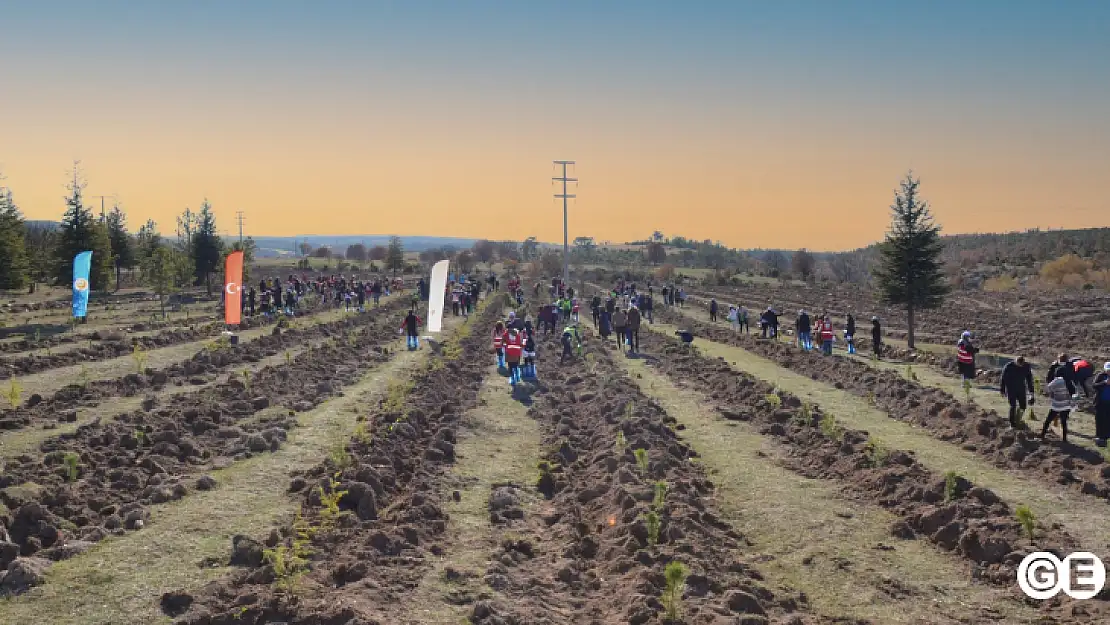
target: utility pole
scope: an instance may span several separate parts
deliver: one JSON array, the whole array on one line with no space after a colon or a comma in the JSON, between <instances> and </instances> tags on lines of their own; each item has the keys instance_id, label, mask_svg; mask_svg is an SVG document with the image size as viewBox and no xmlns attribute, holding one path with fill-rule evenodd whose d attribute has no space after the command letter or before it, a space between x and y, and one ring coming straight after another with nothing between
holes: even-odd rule
<instances>
[{"instance_id":1,"label":"utility pole","mask_svg":"<svg viewBox=\"0 0 1110 625\"><path fill-rule=\"evenodd\" d=\"M554 197L563 199L564 234L563 273L563 283L569 286L569 246L568 223L568 199L577 197L574 195L568 195L567 190L567 183L572 182L577 183L578 178L567 178L567 169L568 165L574 165L575 161L557 160L552 163L562 166L562 177L552 177L553 181L562 182L562 193L554 195Z\"/></svg>"},{"instance_id":2,"label":"utility pole","mask_svg":"<svg viewBox=\"0 0 1110 625\"><path fill-rule=\"evenodd\" d=\"M104 223L106 219L105 206L104 202L106 197L116 197L114 196L105 196L102 195L98 196L89 196L95 198L99 198L101 201L101 210L100 217L101 223Z\"/></svg>"},{"instance_id":3,"label":"utility pole","mask_svg":"<svg viewBox=\"0 0 1110 625\"><path fill-rule=\"evenodd\" d=\"M242 248L243 237L243 233L244 211L237 211L236 216L238 225L239 233L239 239L240 245Z\"/></svg>"}]
</instances>

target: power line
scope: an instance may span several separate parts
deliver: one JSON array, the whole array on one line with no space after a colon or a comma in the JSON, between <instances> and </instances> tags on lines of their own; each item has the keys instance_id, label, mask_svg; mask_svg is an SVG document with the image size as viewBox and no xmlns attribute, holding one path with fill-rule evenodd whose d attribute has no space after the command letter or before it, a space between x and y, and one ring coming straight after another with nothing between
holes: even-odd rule
<instances>
[{"instance_id":1,"label":"power line","mask_svg":"<svg viewBox=\"0 0 1110 625\"><path fill-rule=\"evenodd\" d=\"M564 285L569 285L569 247L568 224L568 199L577 197L572 194L568 195L567 190L567 184L571 182L577 183L578 178L567 178L567 169L568 165L574 165L575 161L557 160L552 163L562 166L562 177L553 177L552 180L562 182L562 194L554 194L554 198L563 198L564 234L563 275L563 281Z\"/></svg>"}]
</instances>

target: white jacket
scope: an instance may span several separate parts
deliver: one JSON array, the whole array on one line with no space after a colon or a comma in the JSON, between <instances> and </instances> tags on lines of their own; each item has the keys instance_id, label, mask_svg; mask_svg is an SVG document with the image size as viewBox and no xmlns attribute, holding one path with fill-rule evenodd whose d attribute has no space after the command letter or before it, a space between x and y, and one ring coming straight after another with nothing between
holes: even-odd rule
<instances>
[{"instance_id":1,"label":"white jacket","mask_svg":"<svg viewBox=\"0 0 1110 625\"><path fill-rule=\"evenodd\" d=\"M1067 384L1063 377L1057 377L1044 388L1045 393L1050 399L1050 410L1055 411L1069 411L1074 408L1074 404L1071 395L1068 391Z\"/></svg>"}]
</instances>

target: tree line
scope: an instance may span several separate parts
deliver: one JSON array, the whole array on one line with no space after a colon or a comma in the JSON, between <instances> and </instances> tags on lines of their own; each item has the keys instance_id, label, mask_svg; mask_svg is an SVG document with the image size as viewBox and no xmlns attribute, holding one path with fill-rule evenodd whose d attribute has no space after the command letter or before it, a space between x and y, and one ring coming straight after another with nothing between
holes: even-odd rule
<instances>
[{"instance_id":1,"label":"tree line","mask_svg":"<svg viewBox=\"0 0 1110 625\"><path fill-rule=\"evenodd\" d=\"M219 235L211 203L205 198L196 212L188 208L176 219L176 238L164 240L155 222L150 219L134 233L129 232L125 212L118 203L106 214L98 218L83 197L86 184L81 175L79 165L75 163L67 188L60 224L26 221L19 209L12 189L0 185L0 289L25 289L39 283L63 286L71 283L73 260L78 253L88 250L93 252L89 288L98 291L118 290L124 283L124 272L141 284L151 287L162 299L180 289L192 286L204 286L209 294L213 293L214 277L222 284L221 270L227 254L236 250L244 250L246 272L255 250L254 242L249 237L242 242L226 243Z\"/></svg>"}]
</instances>

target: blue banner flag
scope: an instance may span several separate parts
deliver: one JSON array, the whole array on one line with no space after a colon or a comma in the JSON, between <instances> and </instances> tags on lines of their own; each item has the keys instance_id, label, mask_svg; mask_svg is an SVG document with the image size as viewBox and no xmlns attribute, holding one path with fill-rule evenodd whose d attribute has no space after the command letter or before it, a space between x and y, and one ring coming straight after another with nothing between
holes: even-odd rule
<instances>
[{"instance_id":1,"label":"blue banner flag","mask_svg":"<svg viewBox=\"0 0 1110 625\"><path fill-rule=\"evenodd\" d=\"M73 267L73 296L72 303L73 317L82 318L86 316L89 293L89 285L92 251L84 251L75 256Z\"/></svg>"}]
</instances>

